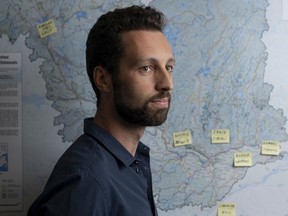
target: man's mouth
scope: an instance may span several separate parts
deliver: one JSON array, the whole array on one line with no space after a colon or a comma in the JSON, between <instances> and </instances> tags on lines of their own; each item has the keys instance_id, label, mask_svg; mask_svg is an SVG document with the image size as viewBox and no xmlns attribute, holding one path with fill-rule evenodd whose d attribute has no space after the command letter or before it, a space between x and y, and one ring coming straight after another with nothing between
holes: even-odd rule
<instances>
[{"instance_id":1,"label":"man's mouth","mask_svg":"<svg viewBox=\"0 0 288 216\"><path fill-rule=\"evenodd\" d=\"M154 106L160 108L167 108L169 107L171 95L170 92L163 92L156 95L150 99L150 103Z\"/></svg>"},{"instance_id":2,"label":"man's mouth","mask_svg":"<svg viewBox=\"0 0 288 216\"><path fill-rule=\"evenodd\" d=\"M169 103L170 99L166 97L167 98L164 98L154 99L150 101L153 106L160 108L167 108L169 107Z\"/></svg>"}]
</instances>

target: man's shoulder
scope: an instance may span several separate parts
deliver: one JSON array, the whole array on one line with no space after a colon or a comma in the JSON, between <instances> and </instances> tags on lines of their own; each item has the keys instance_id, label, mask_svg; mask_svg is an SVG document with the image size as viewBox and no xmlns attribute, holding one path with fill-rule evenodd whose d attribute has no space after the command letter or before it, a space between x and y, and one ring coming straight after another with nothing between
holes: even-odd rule
<instances>
[{"instance_id":1,"label":"man's shoulder","mask_svg":"<svg viewBox=\"0 0 288 216\"><path fill-rule=\"evenodd\" d=\"M84 134L77 139L65 152L60 158L56 164L48 180L44 190L31 207L30 212L32 216L37 214L33 212L47 211L51 215L83 215L77 211L88 212L84 215L91 215L91 212L97 208L97 210L101 211L101 216L105 214L102 212L107 212L107 208L106 204L108 199L107 195L109 190L109 182L106 181L107 171L104 169L106 161L105 150L99 143L88 136ZM101 204L101 208L94 207ZM71 206L66 203L73 203Z\"/></svg>"},{"instance_id":2,"label":"man's shoulder","mask_svg":"<svg viewBox=\"0 0 288 216\"><path fill-rule=\"evenodd\" d=\"M96 178L100 180L105 177L105 173L108 171L106 167L110 164L111 157L108 151L99 142L89 135L83 134L67 149L57 162L50 176L49 180L63 179L68 178L71 176L79 176L87 178ZM96 174L101 173L101 176Z\"/></svg>"}]
</instances>

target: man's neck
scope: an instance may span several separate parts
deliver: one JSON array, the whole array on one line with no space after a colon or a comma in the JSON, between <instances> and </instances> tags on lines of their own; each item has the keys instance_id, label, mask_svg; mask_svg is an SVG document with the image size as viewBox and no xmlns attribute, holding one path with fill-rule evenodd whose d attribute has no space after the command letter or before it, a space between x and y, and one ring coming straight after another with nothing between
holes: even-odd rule
<instances>
[{"instance_id":1,"label":"man's neck","mask_svg":"<svg viewBox=\"0 0 288 216\"><path fill-rule=\"evenodd\" d=\"M94 119L94 123L95 123L106 130L108 132L122 144L131 155L135 156L139 141L143 135L145 130L145 126L138 126L133 124L133 125L127 122L118 116L116 117L108 116L110 115L101 114L101 112L97 112Z\"/></svg>"}]
</instances>

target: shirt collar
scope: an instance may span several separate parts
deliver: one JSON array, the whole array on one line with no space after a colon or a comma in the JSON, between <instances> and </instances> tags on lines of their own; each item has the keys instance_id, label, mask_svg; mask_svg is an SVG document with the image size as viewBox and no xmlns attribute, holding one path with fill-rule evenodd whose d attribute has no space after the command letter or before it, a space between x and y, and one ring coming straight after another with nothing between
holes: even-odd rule
<instances>
[{"instance_id":1,"label":"shirt collar","mask_svg":"<svg viewBox=\"0 0 288 216\"><path fill-rule=\"evenodd\" d=\"M128 166L132 164L136 159L135 157L132 156L125 148L122 144L109 133L104 129L97 125L93 122L93 118L88 118L84 120L84 133L88 133L89 134L98 140L100 144L104 147L113 155L117 158L126 166ZM149 155L150 148L142 143L143 142L139 142L138 145L136 152L136 157L137 157L138 154L142 154L146 157L150 156Z\"/></svg>"}]
</instances>

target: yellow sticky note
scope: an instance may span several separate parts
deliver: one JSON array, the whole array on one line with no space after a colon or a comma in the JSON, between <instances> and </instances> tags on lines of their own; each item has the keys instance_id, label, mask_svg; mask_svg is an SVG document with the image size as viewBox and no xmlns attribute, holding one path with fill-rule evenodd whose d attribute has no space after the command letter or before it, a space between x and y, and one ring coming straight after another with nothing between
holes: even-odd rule
<instances>
[{"instance_id":1,"label":"yellow sticky note","mask_svg":"<svg viewBox=\"0 0 288 216\"><path fill-rule=\"evenodd\" d=\"M252 166L252 154L249 152L238 152L234 154L234 166L237 167L248 167Z\"/></svg>"},{"instance_id":2,"label":"yellow sticky note","mask_svg":"<svg viewBox=\"0 0 288 216\"><path fill-rule=\"evenodd\" d=\"M43 38L47 36L57 32L57 31L54 21L51 19L38 25L37 26L38 31L41 38Z\"/></svg>"},{"instance_id":3,"label":"yellow sticky note","mask_svg":"<svg viewBox=\"0 0 288 216\"><path fill-rule=\"evenodd\" d=\"M234 203L221 203L223 204L219 204L218 208L218 212L217 216L236 216L236 208Z\"/></svg>"},{"instance_id":4,"label":"yellow sticky note","mask_svg":"<svg viewBox=\"0 0 288 216\"><path fill-rule=\"evenodd\" d=\"M279 155L280 153L280 145L278 141L262 141L262 145L261 154L266 155Z\"/></svg>"},{"instance_id":5,"label":"yellow sticky note","mask_svg":"<svg viewBox=\"0 0 288 216\"><path fill-rule=\"evenodd\" d=\"M217 144L222 143L226 144L224 143L230 143L230 133L229 129L213 129L212 132L211 142Z\"/></svg>"},{"instance_id":6,"label":"yellow sticky note","mask_svg":"<svg viewBox=\"0 0 288 216\"><path fill-rule=\"evenodd\" d=\"M192 144L192 136L190 131L183 131L181 132L177 132L173 134L174 145L175 147L180 146L191 144Z\"/></svg>"}]
</instances>

